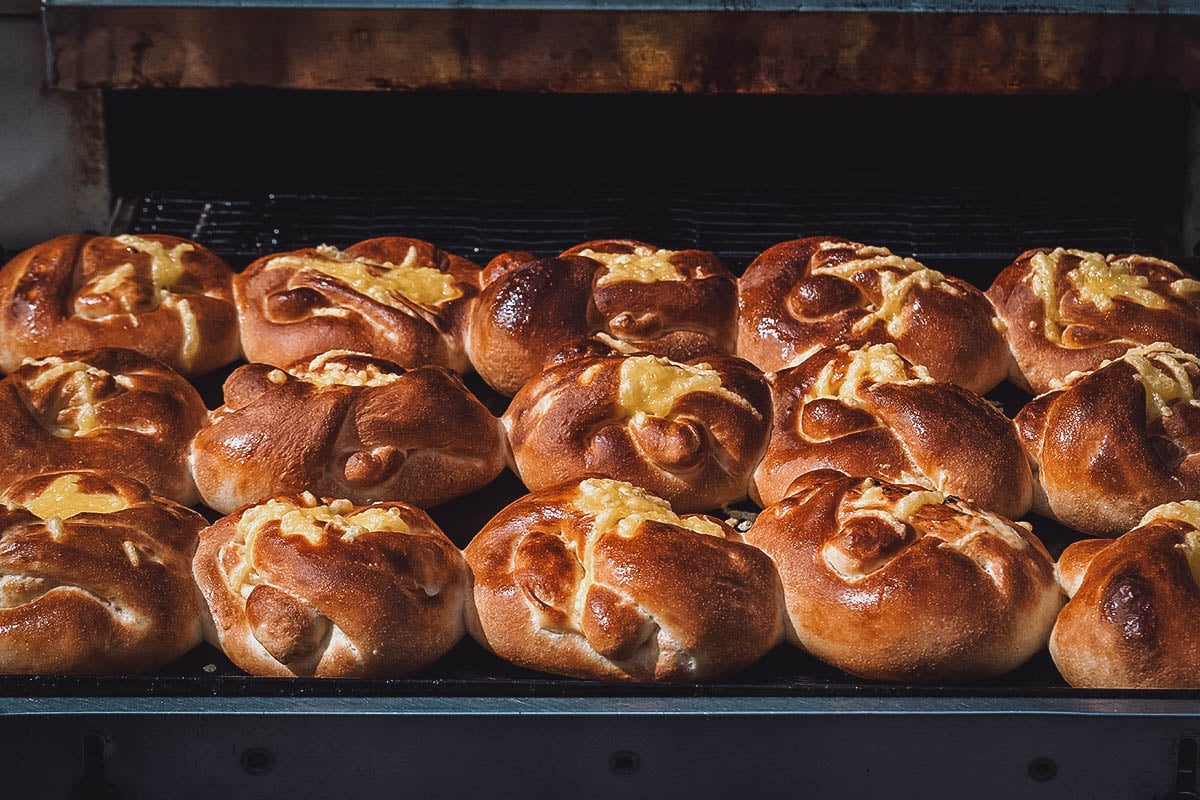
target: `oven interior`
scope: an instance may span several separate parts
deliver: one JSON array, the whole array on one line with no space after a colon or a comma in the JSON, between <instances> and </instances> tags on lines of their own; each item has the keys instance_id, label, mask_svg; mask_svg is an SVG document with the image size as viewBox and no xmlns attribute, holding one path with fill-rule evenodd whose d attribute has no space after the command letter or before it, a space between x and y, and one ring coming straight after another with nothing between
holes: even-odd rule
<instances>
[{"instance_id":1,"label":"oven interior","mask_svg":"<svg viewBox=\"0 0 1200 800\"><path fill-rule=\"evenodd\" d=\"M423 238L480 263L511 249L549 255L588 239L613 236L715 251L735 273L775 242L823 232L883 245L983 287L1022 250L1043 245L1158 254L1198 271L1200 147L1194 76L1162 79L1193 51L1164 47L1162 60L1129 47L1054 93L1050 77L1011 86L1015 94L931 94L894 74L853 74L831 94L741 94L751 78L718 94L513 92L439 86L433 91L292 91L307 78L211 82L218 89L180 89L189 79L159 80L170 61L126 61L95 29L80 25L80 52L101 57L71 74L71 47L51 59L51 83L98 96L112 218L99 232L162 232L198 239L241 269L258 256L312 244L346 245L373 235L398 234ZM757 790L813 797L1083 797L1194 798L1199 732L1195 692L1084 692L1066 687L1045 652L1003 678L966 686L909 686L862 682L783 645L752 668L714 684L669 686L615 685L553 678L508 665L468 640L422 674L397 681L248 678L207 644L158 673L139 676L0 676L0 716L12 790L34 796L106 797L319 796L393 797L407 789L431 797L674 796L701 777L710 795ZM430 511L460 547L522 487L507 471L490 488ZM241 38L224 59L252 76L275 63L269 46L259 59ZM1035 530L1056 554L1075 534L1034 517ZM1067 30L1073 19L1007 20L1014 29ZM1007 385L990 395L1012 414L1027 397ZM200 382L209 406L219 405L222 370ZM498 414L506 402L475 379L470 384ZM167 38L133 45L133 54L172 51ZM959 64L952 92L969 88L973 73ZM1119 30L1090 16L1079 30ZM364 46L368 62L383 59L379 43ZM110 76L121 91L84 81ZM1130 31L1169 27L1132 20ZM159 15L184 25L187 11ZM1194 31L1194 17L1168 20ZM932 46L921 38L914 59Z\"/></svg>"},{"instance_id":2,"label":"oven interior","mask_svg":"<svg viewBox=\"0 0 1200 800\"><path fill-rule=\"evenodd\" d=\"M262 90L111 92L106 98L111 180L118 202L111 231L158 232L193 238L214 249L238 269L264 254L324 243L340 246L387 233L422 238L481 263L508 249L550 255L590 238L640 238L672 249L697 247L714 251L737 273L758 253L779 240L824 233L880 244L986 288L996 272L1027 247L1060 245L1112 252L1152 252L1195 266L1183 244L1188 106L1185 98L1169 93L1118 91L1096 96L982 97L595 95L478 93L321 93ZM744 673L704 686L622 686L560 679L516 668L466 640L441 662L412 678L382 681L270 680L245 676L208 644L156 675L94 678L37 676L0 678L2 694L265 696L324 695L599 696L746 695L1026 697L1122 696L1070 690L1044 652L1011 675L969 686L903 686L866 682L832 669L784 644ZM430 511L455 542L463 547L494 513L524 492L517 478L507 470L493 485ZM1055 555L1077 534L1036 516L1033 525ZM231 366L198 382L210 408L221 404L220 385ZM989 395L1014 415L1028 396L1005 384ZM498 415L507 401L473 376L468 383ZM187 120L164 137L161 120Z\"/></svg>"}]
</instances>

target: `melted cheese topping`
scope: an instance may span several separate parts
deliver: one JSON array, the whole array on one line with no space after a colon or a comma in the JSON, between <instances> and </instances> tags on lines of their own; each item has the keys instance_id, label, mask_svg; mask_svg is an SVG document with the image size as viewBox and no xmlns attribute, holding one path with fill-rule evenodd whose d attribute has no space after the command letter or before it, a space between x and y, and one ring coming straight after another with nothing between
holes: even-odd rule
<instances>
[{"instance_id":1,"label":"melted cheese topping","mask_svg":"<svg viewBox=\"0 0 1200 800\"><path fill-rule=\"evenodd\" d=\"M292 503L273 499L247 510L236 525L235 547L241 547L240 561L234 570L225 575L227 585L235 592L246 594L260 581L252 559L257 538L272 523L277 523L281 535L302 537L312 544L320 544L328 535L335 535L344 541L351 541L368 532L391 532L405 534L413 532L396 508L367 508L352 514L354 504L344 499L336 500L328 505L299 506Z\"/></svg>"},{"instance_id":2,"label":"melted cheese topping","mask_svg":"<svg viewBox=\"0 0 1200 800\"><path fill-rule=\"evenodd\" d=\"M156 291L174 286L184 274L186 268L183 262L183 255L195 251L195 246L190 243L179 243L169 250L160 242L131 235L121 235L114 238L120 243L150 256L151 264L151 279Z\"/></svg>"},{"instance_id":3,"label":"melted cheese topping","mask_svg":"<svg viewBox=\"0 0 1200 800\"><path fill-rule=\"evenodd\" d=\"M1166 307L1164 299L1155 292L1148 289L1150 278L1133 273L1129 260L1106 261L1099 253L1069 251L1082 259L1081 264L1066 275L1083 301L1093 305L1104 313L1114 308L1114 299L1118 297L1152 309L1162 309Z\"/></svg>"},{"instance_id":4,"label":"melted cheese topping","mask_svg":"<svg viewBox=\"0 0 1200 800\"><path fill-rule=\"evenodd\" d=\"M115 290L134 277L134 268L132 264L125 263L91 283L91 290L96 294L106 294Z\"/></svg>"},{"instance_id":5,"label":"melted cheese topping","mask_svg":"<svg viewBox=\"0 0 1200 800\"><path fill-rule=\"evenodd\" d=\"M104 514L113 513L129 508L128 504L121 495L109 493L88 493L81 490L78 475L69 474L60 476L53 481L35 497L21 504L26 509L42 520L65 519L84 513L95 513Z\"/></svg>"},{"instance_id":6,"label":"melted cheese topping","mask_svg":"<svg viewBox=\"0 0 1200 800\"><path fill-rule=\"evenodd\" d=\"M1166 503L1152 509L1146 513L1136 527L1142 527L1159 520L1168 521L1180 521L1200 531L1200 501L1192 500L1187 501Z\"/></svg>"},{"instance_id":7,"label":"melted cheese topping","mask_svg":"<svg viewBox=\"0 0 1200 800\"><path fill-rule=\"evenodd\" d=\"M71 392L67 409L73 411L74 425L57 424L49 431L54 435L62 437L85 436L99 428L95 390L96 385L113 376L106 371L80 361L66 361L58 357L48 357L40 360L26 359L22 366L50 367L26 383L31 392L41 391L49 385L63 378L68 377L67 390ZM128 379L122 380L126 376L117 376L116 383L127 388ZM61 416L55 423L61 423Z\"/></svg>"},{"instance_id":8,"label":"melted cheese topping","mask_svg":"<svg viewBox=\"0 0 1200 800\"><path fill-rule=\"evenodd\" d=\"M305 367L291 367L286 371L296 378L318 386L328 386L339 385L359 387L376 387L391 384L401 379L403 373L386 372L375 364L371 363L359 368L353 368L341 362L328 363L334 359L352 355L361 356L365 354L342 350L333 350L318 355ZM276 383L284 383L281 373L278 380L272 377L275 371L268 374L268 379Z\"/></svg>"},{"instance_id":9,"label":"melted cheese topping","mask_svg":"<svg viewBox=\"0 0 1200 800\"><path fill-rule=\"evenodd\" d=\"M719 373L706 364L691 365L679 364L662 357L650 356L638 356L625 359L620 367L618 401L623 410L636 420L649 416L666 417L680 396L699 391L717 394L744 407L749 407L748 401L723 387Z\"/></svg>"},{"instance_id":10,"label":"melted cheese topping","mask_svg":"<svg viewBox=\"0 0 1200 800\"><path fill-rule=\"evenodd\" d=\"M1200 371L1200 358L1184 352L1168 344L1161 342L1130 349L1120 358L1137 370L1137 377L1145 390L1147 423L1172 414L1169 406L1179 402L1196 405L1195 389L1187 367ZM1112 362L1105 361L1101 368Z\"/></svg>"},{"instance_id":11,"label":"melted cheese topping","mask_svg":"<svg viewBox=\"0 0 1200 800\"><path fill-rule=\"evenodd\" d=\"M573 594L570 619L576 630L580 632L588 591L595 581L594 552L600 537L612 531L625 539L634 536L642 523L648 520L673 525L699 534L724 538L724 530L713 520L701 517L681 518L673 512L668 502L630 483L606 479L587 479L580 482L578 495L572 505L576 511L593 518L591 529L582 542L567 538L563 541L572 548L584 574Z\"/></svg>"},{"instance_id":12,"label":"melted cheese topping","mask_svg":"<svg viewBox=\"0 0 1200 800\"><path fill-rule=\"evenodd\" d=\"M910 291L915 287L926 289L937 286L945 291L950 291L944 274L926 267L913 259L899 257L882 248L863 248L858 249L858 254L869 257L832 265L813 267L812 274L833 275L849 281L863 272L879 270L880 304L868 307L868 314L856 322L852 330L857 334L869 329L876 321L883 321L890 335L897 336L903 332L905 321L901 314Z\"/></svg>"},{"instance_id":13,"label":"melted cheese topping","mask_svg":"<svg viewBox=\"0 0 1200 800\"><path fill-rule=\"evenodd\" d=\"M939 491L923 491L911 492L895 502L891 499L881 486L870 486L856 498L845 500L845 505L849 511L882 511L901 522L908 523L922 507L929 505L942 505L947 497Z\"/></svg>"},{"instance_id":14,"label":"melted cheese topping","mask_svg":"<svg viewBox=\"0 0 1200 800\"><path fill-rule=\"evenodd\" d=\"M824 366L805 396L805 402L825 398L836 399L852 403L857 400L857 391L860 384L903 383L927 383L933 380L925 367L907 363L892 343L865 346L852 352L850 363L843 365L837 360L831 361Z\"/></svg>"},{"instance_id":15,"label":"melted cheese topping","mask_svg":"<svg viewBox=\"0 0 1200 800\"><path fill-rule=\"evenodd\" d=\"M416 247L410 247L401 264L374 261L363 257L352 257L333 247L324 245L318 248L319 256L280 256L269 261L264 268L310 269L335 278L356 291L382 304L401 308L400 297L425 306L438 306L462 296L453 276L436 268L420 265Z\"/></svg>"},{"instance_id":16,"label":"melted cheese topping","mask_svg":"<svg viewBox=\"0 0 1200 800\"><path fill-rule=\"evenodd\" d=\"M1061 315L1057 283L1062 257L1070 255L1080 259L1081 263L1066 276L1082 301L1092 305L1102 312L1110 311L1118 298L1153 309L1165 309L1165 298L1149 288L1149 277L1134 273L1129 259L1108 260L1098 253L1071 249L1057 248L1049 253L1037 253L1030 260L1030 285L1035 294L1042 300L1044 315L1043 327L1045 338L1061 344L1064 321ZM1192 290L1190 279L1182 279L1171 284L1171 290L1178 295ZM1159 262L1181 275L1182 271L1168 262Z\"/></svg>"},{"instance_id":17,"label":"melted cheese topping","mask_svg":"<svg viewBox=\"0 0 1200 800\"><path fill-rule=\"evenodd\" d=\"M1197 293L1200 292L1200 281L1189 278L1184 278L1174 281L1169 284L1169 288L1172 293L1178 296Z\"/></svg>"},{"instance_id":18,"label":"melted cheese topping","mask_svg":"<svg viewBox=\"0 0 1200 800\"><path fill-rule=\"evenodd\" d=\"M597 286L623 281L633 281L643 283L650 283L664 281L682 281L687 278L669 261L676 251L664 250L652 250L647 247L637 246L632 253L601 253L587 248L578 254L593 259L605 265L607 269L596 281Z\"/></svg>"},{"instance_id":19,"label":"melted cheese topping","mask_svg":"<svg viewBox=\"0 0 1200 800\"><path fill-rule=\"evenodd\" d=\"M1183 542L1178 546L1183 553L1186 559L1194 581L1200 586L1200 531L1193 531L1186 533Z\"/></svg>"},{"instance_id":20,"label":"melted cheese topping","mask_svg":"<svg viewBox=\"0 0 1200 800\"><path fill-rule=\"evenodd\" d=\"M182 340L180 344L180 362L184 368L190 368L195 361L201 342L201 336L197 319L187 299L177 297L163 291L162 305L175 310L178 314L182 332Z\"/></svg>"},{"instance_id":21,"label":"melted cheese topping","mask_svg":"<svg viewBox=\"0 0 1200 800\"><path fill-rule=\"evenodd\" d=\"M955 516L940 521L934 536L940 540L939 547L945 547L965 553L983 570L996 579L995 567L987 559L971 552L971 543L978 536L998 537L1014 550L1023 550L1030 545L1019 531L1008 521L992 513L975 509L969 510L960 508ZM881 486L869 486L856 498L843 498L843 510L851 513L866 512L911 525L914 517L926 506L943 504L947 498L940 491L914 491L894 501ZM829 542L821 550L827 564L845 579L851 581L861 580L881 567L864 572L858 559L842 550L836 542Z\"/></svg>"},{"instance_id":22,"label":"melted cheese topping","mask_svg":"<svg viewBox=\"0 0 1200 800\"><path fill-rule=\"evenodd\" d=\"M579 485L579 494L573 503L574 509L593 518L594 538L613 530L622 537L629 538L633 536L642 522L649 520L677 526L696 533L724 538L724 531L718 524L709 519L701 517L682 518L675 514L667 501L627 482L596 478L583 480Z\"/></svg>"}]
</instances>

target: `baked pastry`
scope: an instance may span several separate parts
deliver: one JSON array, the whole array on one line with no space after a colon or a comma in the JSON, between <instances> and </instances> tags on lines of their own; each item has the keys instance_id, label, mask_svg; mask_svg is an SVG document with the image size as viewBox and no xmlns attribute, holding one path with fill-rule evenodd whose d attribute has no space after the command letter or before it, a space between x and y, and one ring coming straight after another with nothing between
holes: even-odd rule
<instances>
[{"instance_id":1,"label":"baked pastry","mask_svg":"<svg viewBox=\"0 0 1200 800\"><path fill-rule=\"evenodd\" d=\"M756 470L751 495L763 507L781 501L794 478L811 470L831 468L853 475L922 486L973 501L983 508L1014 519L1029 511L1032 494L1032 474L1013 423L983 398L957 385L935 381L924 367L914 366L900 356L894 344L855 344L822 348L795 367L767 376L772 388L774 423L766 453Z\"/></svg>"},{"instance_id":2,"label":"baked pastry","mask_svg":"<svg viewBox=\"0 0 1200 800\"><path fill-rule=\"evenodd\" d=\"M506 253L493 260L484 271L485 285L473 312L467 348L476 370L495 390L510 396L541 371L546 360L576 340L594 335L621 352L646 352L684 362L711 353L734 353L736 341L736 280L712 253L698 250L669 251L635 240L596 240L572 247L556 258L538 259L527 253Z\"/></svg>"},{"instance_id":3,"label":"baked pastry","mask_svg":"<svg viewBox=\"0 0 1200 800\"><path fill-rule=\"evenodd\" d=\"M171 236L152 234L109 237L79 234L58 237L18 254L0 270L0 370L11 372L26 358L38 358L70 351L109 347L129 348L154 357L187 376L199 375L234 361L240 354L236 313L231 292L232 271L219 257L197 243Z\"/></svg>"},{"instance_id":4,"label":"baked pastry","mask_svg":"<svg viewBox=\"0 0 1200 800\"><path fill-rule=\"evenodd\" d=\"M239 667L257 676L393 678L417 671L441 657L462 638L464 605L469 592L469 578L460 552L423 510L399 502L356 507L346 499L320 502L310 494L280 497L242 508L203 531L194 561L194 574L212 617L206 623L206 637Z\"/></svg>"},{"instance_id":5,"label":"baked pastry","mask_svg":"<svg viewBox=\"0 0 1200 800\"><path fill-rule=\"evenodd\" d=\"M1062 675L1072 686L1092 688L1200 688L1200 636L1195 627L1200 600L1200 501L1165 504L1149 511L1135 529L1115 540L1085 540L1072 544L1063 553L1057 565L1058 580L1071 599L1060 614L1050 640L1050 651Z\"/></svg>"},{"instance_id":6,"label":"baked pastry","mask_svg":"<svg viewBox=\"0 0 1200 800\"><path fill-rule=\"evenodd\" d=\"M110 472L74 471L42 474L14 484L0 495L0 673L135 673L157 668L177 659L202 641L200 604L191 575L191 558L205 518L168 500L153 497L143 485Z\"/></svg>"},{"instance_id":7,"label":"baked pastry","mask_svg":"<svg viewBox=\"0 0 1200 800\"><path fill-rule=\"evenodd\" d=\"M308 491L324 496L344 497L357 504L396 499L426 508L483 487L506 466L503 436L498 420L468 391L457 375L440 366L407 370L384 360L345 351L331 351L281 369L254 363L235 370L224 383L225 404L213 414L213 423L194 438L190 454L192 471L204 502L221 513L281 493Z\"/></svg>"},{"instance_id":8,"label":"baked pastry","mask_svg":"<svg viewBox=\"0 0 1200 800\"><path fill-rule=\"evenodd\" d=\"M241 320L242 345L248 360L282 367L319 352L342 349L368 353L408 368L437 364L464 374L469 368L463 345L468 305L479 290L479 268L474 263L443 251L428 242L404 237L381 237L359 242L344 250L327 245L259 258L234 280L234 291Z\"/></svg>"},{"instance_id":9,"label":"baked pastry","mask_svg":"<svg viewBox=\"0 0 1200 800\"><path fill-rule=\"evenodd\" d=\"M154 493L190 506L199 500L187 461L188 446L193 436L206 424L207 412L199 394L186 380L158 361L130 350L107 348L29 360L0 382L0 487L34 474L63 469L100 469L118 472L144 483Z\"/></svg>"},{"instance_id":10,"label":"baked pastry","mask_svg":"<svg viewBox=\"0 0 1200 800\"><path fill-rule=\"evenodd\" d=\"M798 478L788 497L760 513L745 539L771 556L779 571L785 592L789 640L836 667L864 678L905 682L944 682L974 680L1000 675L1016 667L1044 647L1062 602L1050 555L1024 524L1011 522L944 493L819 470Z\"/></svg>"},{"instance_id":11,"label":"baked pastry","mask_svg":"<svg viewBox=\"0 0 1200 800\"><path fill-rule=\"evenodd\" d=\"M464 551L474 577L474 602L467 607L467 628L480 643L506 660L532 669L586 679L637 681L704 681L748 666L775 646L782 636L781 592L775 571L766 555L742 542L740 534L714 518L696 515L678 517L665 501L627 483L591 477L537 491L510 504L486 525Z\"/></svg>"},{"instance_id":12,"label":"baked pastry","mask_svg":"<svg viewBox=\"0 0 1200 800\"><path fill-rule=\"evenodd\" d=\"M1146 512L1163 503L1187 499L1200 499L1200 401L1194 393L1200 382L1200 359L1162 342L1131 349L1116 360L1103 362L1098 370L1070 375L1061 387L1033 399L1016 417L1017 428L1035 471L1034 510L1080 531L1097 536L1116 536L1131 529Z\"/></svg>"},{"instance_id":13,"label":"baked pastry","mask_svg":"<svg viewBox=\"0 0 1200 800\"><path fill-rule=\"evenodd\" d=\"M795 364L810 350L852 340L895 344L900 354L912 363L924 366L936 380L954 383L981 394L1005 379L1011 358L994 312L983 293L963 281L928 268L912 259L898 257L885 248L868 246L835 237L811 237L776 244L756 257L739 280L739 327L738 354L770 372Z\"/></svg>"},{"instance_id":14,"label":"baked pastry","mask_svg":"<svg viewBox=\"0 0 1200 800\"><path fill-rule=\"evenodd\" d=\"M752 473L768 441L771 408L770 389L760 371L741 359L716 355L680 364L654 355L622 355L608 350L609 354L585 354L552 366L527 384L515 397L503 417L517 474L534 491L589 473L630 481L669 501L680 512L711 510L746 496Z\"/></svg>"},{"instance_id":15,"label":"baked pastry","mask_svg":"<svg viewBox=\"0 0 1200 800\"><path fill-rule=\"evenodd\" d=\"M1131 347L1166 341L1188 352L1200 355L1200 284L1169 261L1143 255L1102 256L1098 253L1060 248L1027 250L999 274L986 293L1006 326L1006 333L1015 361L1012 379L1039 394L1072 372L1096 369L1104 360L1117 358Z\"/></svg>"}]
</instances>

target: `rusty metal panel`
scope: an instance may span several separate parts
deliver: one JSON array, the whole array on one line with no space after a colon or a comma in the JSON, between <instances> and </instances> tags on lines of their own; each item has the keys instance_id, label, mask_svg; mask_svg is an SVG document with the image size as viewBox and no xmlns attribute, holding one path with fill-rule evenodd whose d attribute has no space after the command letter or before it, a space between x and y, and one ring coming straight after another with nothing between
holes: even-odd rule
<instances>
[{"instance_id":1,"label":"rusty metal panel","mask_svg":"<svg viewBox=\"0 0 1200 800\"><path fill-rule=\"evenodd\" d=\"M613 11L735 11L782 12L794 11L977 13L1032 13L1200 14L1200 0L601 0L436 0L170 0L173 7L309 8L458 9L564 11L603 9ZM46 6L101 7L154 7L164 5L163 0L45 0ZM4 2L24 2L28 0L0 0L0 9Z\"/></svg>"},{"instance_id":2,"label":"rusty metal panel","mask_svg":"<svg viewBox=\"0 0 1200 800\"><path fill-rule=\"evenodd\" d=\"M1093 92L1123 85L1190 91L1200 90L1200 17L934 14L563 12L559 13L418 10L58 8L47 10L51 82L65 88L214 87L252 86L360 90L469 89L550 92L963 93Z\"/></svg>"}]
</instances>

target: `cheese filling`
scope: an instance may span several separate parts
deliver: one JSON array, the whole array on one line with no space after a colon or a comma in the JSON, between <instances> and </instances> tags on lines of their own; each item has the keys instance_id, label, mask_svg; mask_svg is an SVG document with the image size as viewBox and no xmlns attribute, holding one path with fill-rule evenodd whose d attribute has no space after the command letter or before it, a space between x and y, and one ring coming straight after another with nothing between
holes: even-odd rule
<instances>
[{"instance_id":1,"label":"cheese filling","mask_svg":"<svg viewBox=\"0 0 1200 800\"><path fill-rule=\"evenodd\" d=\"M334 360L347 356L362 356L366 354L343 350L333 350L321 354L312 359L306 366L291 366L286 372L296 378L318 386L327 386L340 385L358 387L377 387L391 384L401 380L403 373L386 372L373 362L359 367L352 367L340 361ZM285 383L283 375L272 377L276 371L273 370L267 377L275 383Z\"/></svg>"},{"instance_id":2,"label":"cheese filling","mask_svg":"<svg viewBox=\"0 0 1200 800\"><path fill-rule=\"evenodd\" d=\"M907 363L892 343L865 346L852 352L849 364L843 364L839 358L826 363L805 395L805 403L818 399L836 399L850 403L856 402L858 387L862 384L901 383L929 383L933 380L925 367Z\"/></svg>"},{"instance_id":3,"label":"cheese filling","mask_svg":"<svg viewBox=\"0 0 1200 800\"><path fill-rule=\"evenodd\" d=\"M184 274L186 268L183 262L183 255L195 251L195 245L188 243L179 243L169 250L160 242L131 235L121 235L115 237L118 242L139 252L149 255L151 263L151 279L156 292L174 286Z\"/></svg>"},{"instance_id":4,"label":"cheese filling","mask_svg":"<svg viewBox=\"0 0 1200 800\"><path fill-rule=\"evenodd\" d=\"M1066 275L1083 301L1093 305L1104 313L1114 308L1114 299L1119 297L1152 309L1162 309L1166 307L1164 299L1149 288L1149 277L1133 273L1129 260L1106 261L1099 253L1069 251L1082 259L1081 264Z\"/></svg>"},{"instance_id":5,"label":"cheese filling","mask_svg":"<svg viewBox=\"0 0 1200 800\"><path fill-rule=\"evenodd\" d=\"M671 263L670 258L677 252L663 249L655 250L641 246L636 246L633 253L602 253L587 248L578 254L600 262L608 269L595 281L597 286L623 281L650 283L665 281L682 281L687 278Z\"/></svg>"},{"instance_id":6,"label":"cheese filling","mask_svg":"<svg viewBox=\"0 0 1200 800\"><path fill-rule=\"evenodd\" d=\"M613 530L624 538L632 537L642 522L649 520L677 526L699 534L724 538L724 531L716 522L703 517L682 518L675 514L667 501L629 483L607 479L592 478L580 482L578 497L572 502L576 511L594 518L593 527L596 537Z\"/></svg>"},{"instance_id":7,"label":"cheese filling","mask_svg":"<svg viewBox=\"0 0 1200 800\"><path fill-rule=\"evenodd\" d=\"M1180 521L1200 531L1200 501L1192 500L1187 501L1166 503L1152 509L1146 513L1136 527L1142 527L1156 521Z\"/></svg>"},{"instance_id":8,"label":"cheese filling","mask_svg":"<svg viewBox=\"0 0 1200 800\"><path fill-rule=\"evenodd\" d=\"M1029 546L1027 541L1011 523L992 513L976 509L961 509L958 514L939 520L933 535L940 540L939 546L964 552L982 569L996 579L996 568L986 556L971 552L970 543L978 536L997 536L1013 549L1022 550ZM943 493L938 491L913 491L896 500L895 493L889 495L880 485L871 485L861 492L858 497L847 497L842 500L842 513L865 513L880 516L896 524L914 525L913 520L923 507L944 505L948 497ZM822 547L822 554L827 564L844 578L850 580L860 580L875 571L863 572L859 559L853 553L845 552L835 540Z\"/></svg>"},{"instance_id":9,"label":"cheese filling","mask_svg":"<svg viewBox=\"0 0 1200 800\"><path fill-rule=\"evenodd\" d=\"M651 521L674 525L697 534L725 538L724 530L713 520L702 517L682 518L675 514L667 501L627 482L593 478L580 481L578 495L572 504L576 511L592 518L592 526L581 542L564 536L565 543L572 550L584 573L573 597L571 620L578 630L583 617L588 591L595 581L594 553L598 542L606 533L614 532L625 539L633 537L643 522Z\"/></svg>"},{"instance_id":10,"label":"cheese filling","mask_svg":"<svg viewBox=\"0 0 1200 800\"><path fill-rule=\"evenodd\" d=\"M367 532L391 532L405 534L412 533L411 529L397 508L367 508L355 513L353 503L344 499L336 500L328 505L315 505L315 497L312 506L301 506L273 499L247 510L238 521L235 536L230 545L240 550L238 564L223 576L231 590L247 596L254 586L261 582L254 564L253 556L258 537L273 523L277 523L279 532L285 536L299 536L316 546L332 534L344 541L353 541Z\"/></svg>"},{"instance_id":11,"label":"cheese filling","mask_svg":"<svg viewBox=\"0 0 1200 800\"><path fill-rule=\"evenodd\" d=\"M68 474L60 476L53 481L35 497L21 504L26 509L42 520L50 521L67 519L80 514L89 513L109 514L121 511L129 507L122 495L105 492L91 493L83 491L79 485L79 475Z\"/></svg>"},{"instance_id":12,"label":"cheese filling","mask_svg":"<svg viewBox=\"0 0 1200 800\"><path fill-rule=\"evenodd\" d=\"M905 319L901 314L910 292L917 287L928 290L936 285L944 291L950 291L944 274L926 267L913 259L896 256L884 248L860 247L855 253L867 257L836 264L813 267L812 274L831 275L847 280L852 280L861 273L879 270L880 303L868 306L868 313L854 324L852 331L857 334L863 333L878 321L882 321L890 335L897 336L904 332Z\"/></svg>"},{"instance_id":13,"label":"cheese filling","mask_svg":"<svg viewBox=\"0 0 1200 800\"><path fill-rule=\"evenodd\" d=\"M65 377L63 391L67 398L67 407L60 411L49 431L54 435L62 437L85 436L100 427L97 412L96 388L114 376L106 371L80 361L66 361L59 357L48 357L40 360L27 359L22 365L29 366L50 367L36 376L26 384L30 392L39 392ZM123 375L113 379L119 385L123 385Z\"/></svg>"},{"instance_id":14,"label":"cheese filling","mask_svg":"<svg viewBox=\"0 0 1200 800\"><path fill-rule=\"evenodd\" d=\"M376 261L362 257L353 257L331 246L321 245L317 257L288 255L271 259L266 265L265 269L282 268L297 270L309 269L337 279L355 291L385 305L395 308L404 306L400 298L422 305L435 307L464 296L451 274L430 266L421 266L416 246L410 246L403 261L399 264Z\"/></svg>"},{"instance_id":15,"label":"cheese filling","mask_svg":"<svg viewBox=\"0 0 1200 800\"><path fill-rule=\"evenodd\" d=\"M1030 260L1030 286L1042 302L1044 315L1043 328L1047 339L1061 344L1064 321L1061 314L1057 282L1063 256L1073 256L1080 259L1080 264L1065 275L1082 301L1102 312L1113 310L1117 298L1159 311L1166 308L1165 298L1149 287L1149 277L1134 273L1130 259L1106 259L1099 253L1063 248L1057 248L1049 253L1037 253ZM1195 291L1200 283L1183 277L1170 284L1170 289L1176 296ZM1162 261L1158 263L1182 276L1182 272L1175 265Z\"/></svg>"},{"instance_id":16,"label":"cheese filling","mask_svg":"<svg viewBox=\"0 0 1200 800\"><path fill-rule=\"evenodd\" d=\"M648 416L666 417L680 397L691 392L707 392L716 394L743 407L751 408L747 400L723 387L719 373L706 364L690 365L675 363L665 358L653 356L637 356L625 359L620 367L618 402L625 413L637 422Z\"/></svg>"},{"instance_id":17,"label":"cheese filling","mask_svg":"<svg viewBox=\"0 0 1200 800\"><path fill-rule=\"evenodd\" d=\"M1188 370L1189 365L1195 371L1200 372L1200 358L1184 352L1168 344L1160 342L1130 349L1120 359L1131 365L1137 371L1137 377L1145 392L1147 423L1171 414L1170 405L1176 403L1197 404L1193 382ZM1113 362L1105 361L1101 368Z\"/></svg>"}]
</instances>

